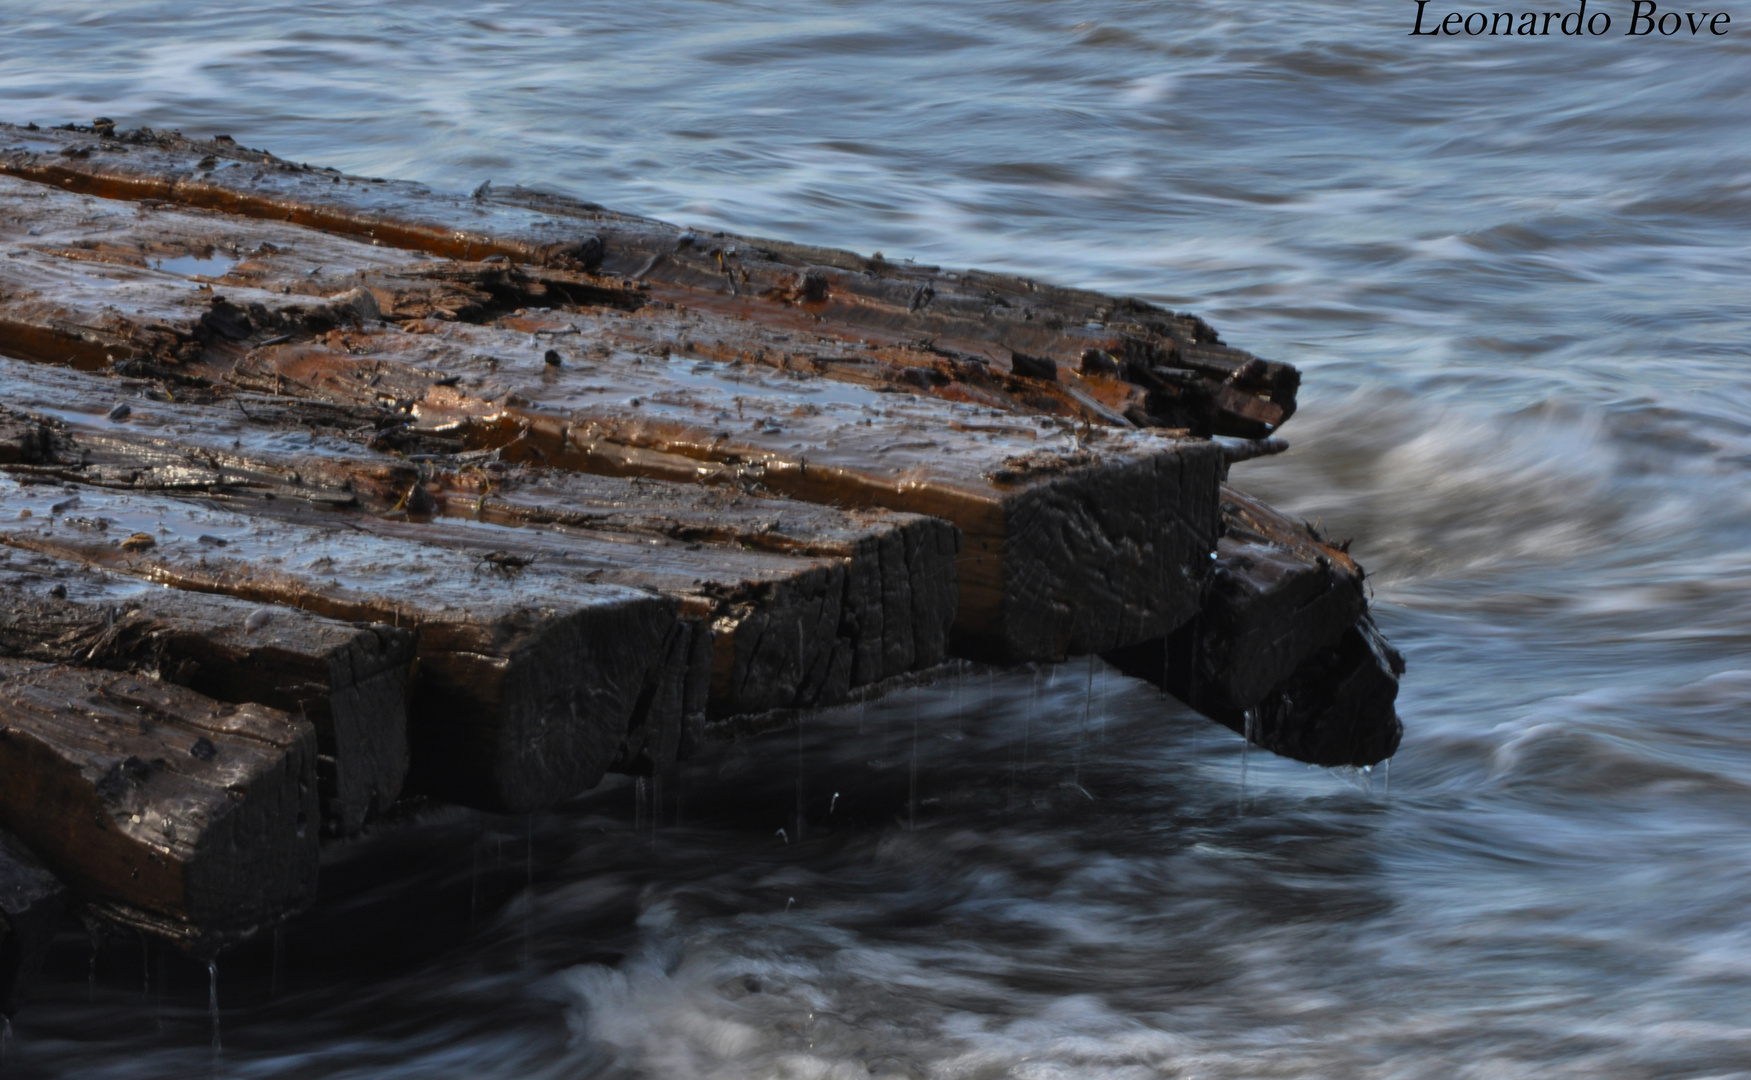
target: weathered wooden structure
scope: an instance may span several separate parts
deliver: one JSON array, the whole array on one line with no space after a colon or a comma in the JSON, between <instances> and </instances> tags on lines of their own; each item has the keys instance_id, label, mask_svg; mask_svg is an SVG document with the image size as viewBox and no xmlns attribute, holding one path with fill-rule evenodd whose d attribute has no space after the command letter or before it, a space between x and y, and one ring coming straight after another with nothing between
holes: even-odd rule
<instances>
[{"instance_id":1,"label":"weathered wooden structure","mask_svg":"<svg viewBox=\"0 0 1751 1080\"><path fill-rule=\"evenodd\" d=\"M1319 764L1372 764L1397 748L1396 657L1367 619L1359 567L1323 537L1224 484L1232 461L1282 448L1269 439L1294 412L1299 373L1224 345L1205 322L1134 300L671 226L520 188L461 196L295 164L236 144L100 126L43 130L0 125L0 602L0 822L93 911L208 949L289 915L313 889L317 833L355 833L406 789L499 810L533 810L587 790L607 772L661 770L712 729L854 699L958 657L1010 664L1098 652L1266 747ZM219 859L206 836L250 836Z\"/></svg>"}]
</instances>

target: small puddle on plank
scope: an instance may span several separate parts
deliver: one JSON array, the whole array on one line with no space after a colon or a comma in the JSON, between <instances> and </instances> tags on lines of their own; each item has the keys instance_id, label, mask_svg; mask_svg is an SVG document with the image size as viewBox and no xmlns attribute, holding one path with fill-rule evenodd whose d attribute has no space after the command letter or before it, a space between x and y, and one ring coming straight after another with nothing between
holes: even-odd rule
<instances>
[{"instance_id":1,"label":"small puddle on plank","mask_svg":"<svg viewBox=\"0 0 1751 1080\"><path fill-rule=\"evenodd\" d=\"M222 258L216 255L206 257L190 255L152 261L153 268L187 278L203 277L212 278L223 277L237 264L237 260Z\"/></svg>"}]
</instances>

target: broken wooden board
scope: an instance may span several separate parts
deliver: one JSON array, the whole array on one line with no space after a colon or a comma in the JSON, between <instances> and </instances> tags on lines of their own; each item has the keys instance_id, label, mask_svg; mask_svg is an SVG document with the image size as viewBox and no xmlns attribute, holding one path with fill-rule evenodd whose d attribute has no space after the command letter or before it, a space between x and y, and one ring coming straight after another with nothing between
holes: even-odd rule
<instances>
[{"instance_id":1,"label":"broken wooden board","mask_svg":"<svg viewBox=\"0 0 1751 1080\"><path fill-rule=\"evenodd\" d=\"M257 331L182 365L180 378L224 379L247 390L407 415L412 434L586 472L676 480L750 484L801 500L855 507L877 506L943 518L962 529L956 638L964 652L1004 659L1045 659L1108 648L1164 634L1195 611L1215 533L1215 481L1221 454L1208 442L1043 417L1021 422L999 410L895 394L767 368L649 356L613 347L610 324L626 316L612 308L591 308L569 317L591 325L579 337L557 340L499 328L444 323L436 334L375 326L255 349L236 359ZM197 307L174 313L188 283L162 271L130 267L130 304L192 341L212 310ZM136 325L115 300L103 307L84 294L62 304L81 325ZM35 255L12 268L22 274L35 266ZM277 293L247 308L284 302ZM265 316L248 325L285 326Z\"/></svg>"},{"instance_id":2,"label":"broken wooden board","mask_svg":"<svg viewBox=\"0 0 1751 1080\"><path fill-rule=\"evenodd\" d=\"M67 902L67 890L22 842L0 828L0 1015L9 1019L16 1014L25 1001L46 957Z\"/></svg>"},{"instance_id":3,"label":"broken wooden board","mask_svg":"<svg viewBox=\"0 0 1751 1080\"><path fill-rule=\"evenodd\" d=\"M145 915L193 947L211 949L282 921L313 898L318 870L318 817L315 731L309 724L258 704L222 705L190 691L123 673L0 660L0 826L28 845L54 874L78 892Z\"/></svg>"},{"instance_id":4,"label":"broken wooden board","mask_svg":"<svg viewBox=\"0 0 1751 1080\"><path fill-rule=\"evenodd\" d=\"M1296 522L1257 499L1224 484L1222 505L1225 530L1217 551L1214 580L1200 615L1165 639L1106 653L1105 658L1124 672L1157 683L1181 701L1274 752L1319 765L1372 765L1395 752L1402 730L1394 708L1402 661L1372 626L1362 586L1363 572L1342 547L1331 543L1308 524Z\"/></svg>"},{"instance_id":5,"label":"broken wooden board","mask_svg":"<svg viewBox=\"0 0 1751 1080\"><path fill-rule=\"evenodd\" d=\"M486 462L466 465L407 461L305 430L266 425L244 418L261 412L256 402L241 410L125 397L126 415L107 416L118 381L51 367L0 359L0 454L19 475L143 491L208 494L400 513L413 522L444 515L496 525L535 525L565 547L592 546L600 553L583 568L623 584L652 586L684 598L691 615L712 621L726 658L758 638L770 652L781 638L755 629L795 622L777 613L776 595L755 595L788 577L812 574L811 560L830 559L844 565L839 624L785 661L807 670L818 647L849 647L849 668L811 688L801 672L788 683L748 678L748 659L721 668L715 710L718 714L837 701L847 689L942 661L954 612L958 534L945 521L876 509L854 512L694 485L588 476ZM479 550L542 547L541 536L440 528L407 536ZM627 536L678 543L653 568L643 546L627 546ZM136 394L152 384L122 380ZM627 564L613 565L615 551L626 554Z\"/></svg>"},{"instance_id":6,"label":"broken wooden board","mask_svg":"<svg viewBox=\"0 0 1751 1080\"><path fill-rule=\"evenodd\" d=\"M270 619L255 616L261 605L225 596L185 592L33 553L0 548L0 656L134 672L189 688L223 703L262 703L312 722L317 731L323 830L333 835L352 835L399 798L408 767L407 689L414 653L412 633L385 624L353 625L289 608L275 609Z\"/></svg>"},{"instance_id":7,"label":"broken wooden board","mask_svg":"<svg viewBox=\"0 0 1751 1080\"><path fill-rule=\"evenodd\" d=\"M547 806L594 786L615 757L641 706L680 700L671 683L684 683L689 672L656 667L676 629L675 602L637 590L591 583L582 574L538 565L506 573L464 552L426 544L391 542L354 530L256 518L197 503L95 488L79 489L74 507L66 490L0 477L0 499L17 518L0 521L0 544L94 565L176 588L295 608L347 622L386 623L413 631L420 666L410 702L411 783L458 801L518 811ZM654 721L678 729L680 716Z\"/></svg>"},{"instance_id":8,"label":"broken wooden board","mask_svg":"<svg viewBox=\"0 0 1751 1080\"><path fill-rule=\"evenodd\" d=\"M500 257L523 264L578 273L600 271L636 278L657 300L784 330L806 329L813 338L898 350L900 368L927 367L903 359L913 348L989 367L1044 396L1104 409L1111 422L1210 429L1218 434L1258 437L1274 430L1293 413L1299 374L1289 365L1266 362L1224 345L1203 321L1143 303L983 272L959 274L824 249L724 235L707 236L560 196L482 189L472 198L439 193L419 185L357 178L292 164L229 142L200 142L147 132L45 131L0 126L0 170L26 180L110 199L191 207L303 226L463 261ZM917 388L930 393L940 370Z\"/></svg>"},{"instance_id":9,"label":"broken wooden board","mask_svg":"<svg viewBox=\"0 0 1751 1080\"><path fill-rule=\"evenodd\" d=\"M1166 642L1167 683L1183 701L1208 714L1243 711L1255 705L1315 653L1332 648L1366 611L1362 572L1343 549L1324 541L1309 526L1289 519L1257 499L1224 484L1222 505L1225 530L1216 552L1216 566L1210 591L1198 616L1169 636ZM1161 642L1130 647L1136 653L1162 649ZM1138 657L1113 662L1136 667Z\"/></svg>"}]
</instances>

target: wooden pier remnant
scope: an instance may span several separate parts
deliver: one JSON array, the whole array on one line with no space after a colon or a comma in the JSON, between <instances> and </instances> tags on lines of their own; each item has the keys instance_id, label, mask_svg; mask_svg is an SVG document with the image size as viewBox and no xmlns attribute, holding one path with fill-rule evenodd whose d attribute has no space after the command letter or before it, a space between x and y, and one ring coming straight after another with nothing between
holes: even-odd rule
<instances>
[{"instance_id":1,"label":"wooden pier remnant","mask_svg":"<svg viewBox=\"0 0 1751 1080\"><path fill-rule=\"evenodd\" d=\"M461 196L295 164L236 144L143 131L0 126L0 699L0 821L43 865L0 845L0 913L28 929L48 917L57 878L81 911L210 951L288 917L313 895L317 838L364 830L403 790L500 811L534 811L585 792L609 771L660 773L703 737L733 737L973 661L1051 661L1098 652L1270 750L1320 764L1369 765L1397 749L1397 656L1368 617L1360 570L1344 548L1225 484L1231 463L1284 448L1273 436L1295 412L1299 372L1227 346L1200 318L1091 292L667 225L520 188ZM0 922L0 997L16 1002L32 932ZM43 899L18 907L5 883L28 878Z\"/></svg>"}]
</instances>

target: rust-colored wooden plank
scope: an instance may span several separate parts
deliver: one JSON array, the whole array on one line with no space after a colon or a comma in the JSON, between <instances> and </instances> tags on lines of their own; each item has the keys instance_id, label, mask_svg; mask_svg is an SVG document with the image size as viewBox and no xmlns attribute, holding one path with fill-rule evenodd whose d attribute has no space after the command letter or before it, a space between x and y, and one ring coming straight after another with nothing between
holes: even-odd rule
<instances>
[{"instance_id":1,"label":"rust-colored wooden plank","mask_svg":"<svg viewBox=\"0 0 1751 1080\"><path fill-rule=\"evenodd\" d=\"M284 162L262 151L136 131L119 138L81 131L32 131L0 126L0 172L108 199L194 207L310 227L385 245L463 260L493 258L577 272L601 270L638 279L656 300L778 327L796 325L821 338L903 348L924 340L939 355L994 367L1001 377L1032 381L1038 395L1104 406L1111 421L1199 427L1248 438L1270 433L1293 413L1299 376L1290 365L1267 362L1227 347L1203 321L1139 302L982 272L956 273L774 241L695 233L563 197L511 189L468 198L406 183L371 181Z\"/></svg>"}]
</instances>

